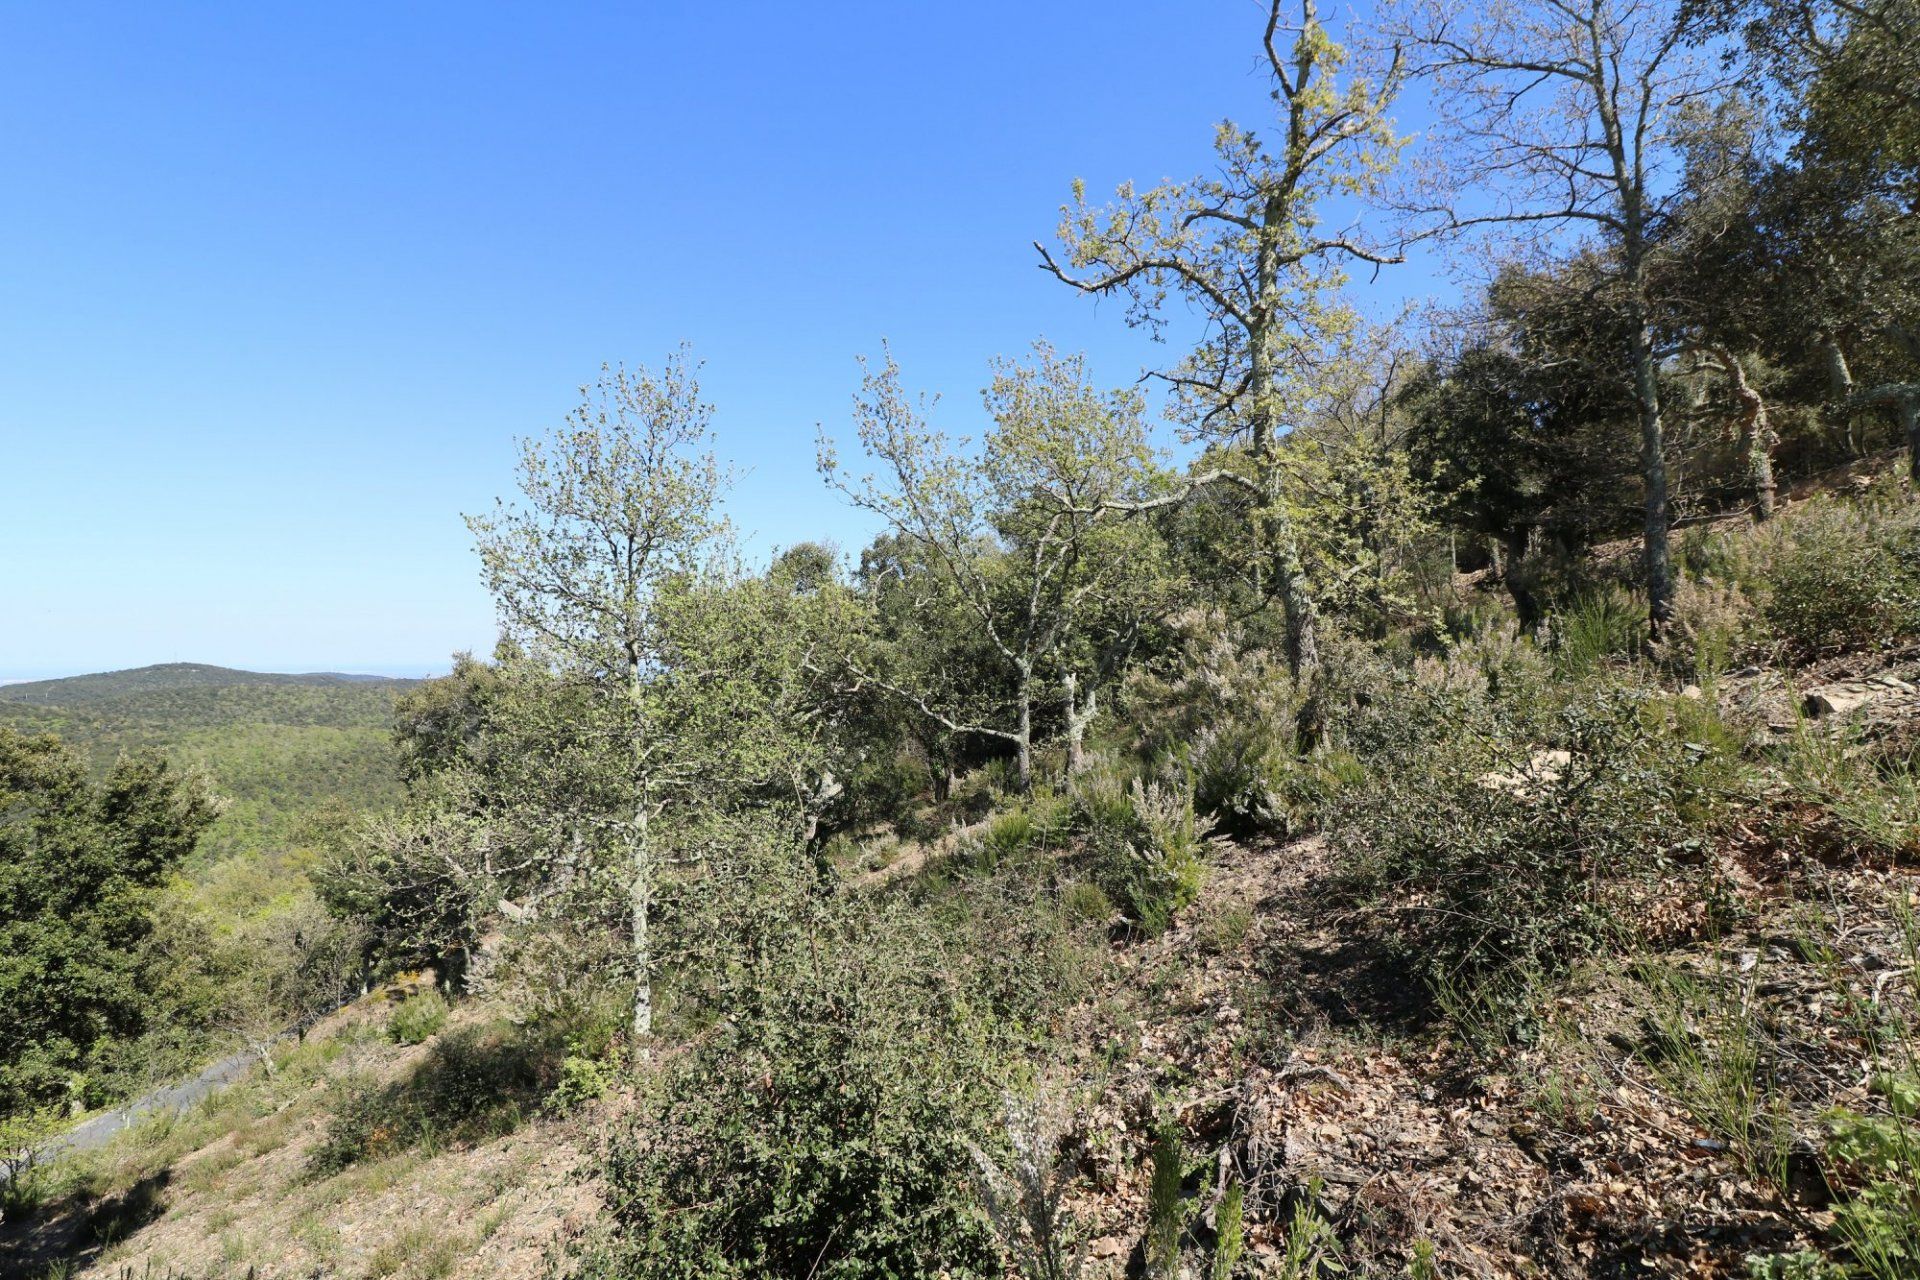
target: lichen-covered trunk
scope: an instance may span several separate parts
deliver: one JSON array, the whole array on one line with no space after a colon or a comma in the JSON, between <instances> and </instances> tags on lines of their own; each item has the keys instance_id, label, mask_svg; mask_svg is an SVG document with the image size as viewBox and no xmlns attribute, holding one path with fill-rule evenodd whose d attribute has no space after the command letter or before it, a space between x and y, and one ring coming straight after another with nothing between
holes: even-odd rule
<instances>
[{"instance_id":1,"label":"lichen-covered trunk","mask_svg":"<svg viewBox=\"0 0 1920 1280\"><path fill-rule=\"evenodd\" d=\"M1097 713L1097 689L1090 691L1083 706L1078 702L1078 683L1076 674L1068 673L1064 680L1064 706L1067 737L1067 760L1066 771L1069 779L1081 772L1084 766L1084 742L1087 729Z\"/></svg>"},{"instance_id":2,"label":"lichen-covered trunk","mask_svg":"<svg viewBox=\"0 0 1920 1280\"><path fill-rule=\"evenodd\" d=\"M1643 561L1651 637L1660 639L1672 614L1672 573L1670 551L1670 503L1664 451L1664 435L1658 386L1658 372L1652 329L1636 305L1632 348L1634 382L1641 434L1642 467L1644 484Z\"/></svg>"},{"instance_id":3,"label":"lichen-covered trunk","mask_svg":"<svg viewBox=\"0 0 1920 1280\"><path fill-rule=\"evenodd\" d=\"M1309 677L1319 664L1317 645L1318 619L1293 522L1285 507L1277 437L1276 406L1278 369L1273 358L1273 344L1280 321L1279 300L1280 244L1292 229L1290 203L1278 194L1267 201L1256 265L1259 304L1248 332L1253 395L1252 449L1261 493L1261 509L1255 516L1256 538L1269 561L1283 610L1288 665L1296 681Z\"/></svg>"},{"instance_id":4,"label":"lichen-covered trunk","mask_svg":"<svg viewBox=\"0 0 1920 1280\"><path fill-rule=\"evenodd\" d=\"M653 1009L651 982L650 919L653 871L652 851L650 847L650 815L644 796L635 813L631 855L629 899L635 984L632 1017L632 1033L637 1044L643 1045L651 1036Z\"/></svg>"},{"instance_id":5,"label":"lichen-covered trunk","mask_svg":"<svg viewBox=\"0 0 1920 1280\"><path fill-rule=\"evenodd\" d=\"M1018 726L1016 739L1018 786L1023 795L1031 793L1032 787L1032 761L1031 728L1032 677L1030 671L1023 669L1020 674L1018 694Z\"/></svg>"},{"instance_id":6,"label":"lichen-covered trunk","mask_svg":"<svg viewBox=\"0 0 1920 1280\"><path fill-rule=\"evenodd\" d=\"M1777 489L1772 463L1772 454L1775 438L1765 400L1747 379L1743 365L1730 349L1721 348L1714 351L1714 358L1728 377L1734 395L1740 406L1739 428L1755 498L1757 519L1764 521L1772 517L1776 509Z\"/></svg>"}]
</instances>

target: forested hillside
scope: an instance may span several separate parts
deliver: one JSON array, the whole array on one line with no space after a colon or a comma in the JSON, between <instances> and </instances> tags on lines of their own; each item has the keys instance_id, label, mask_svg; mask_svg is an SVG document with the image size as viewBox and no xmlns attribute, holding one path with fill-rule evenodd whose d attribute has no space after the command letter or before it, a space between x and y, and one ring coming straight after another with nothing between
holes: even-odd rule
<instances>
[{"instance_id":1,"label":"forested hillside","mask_svg":"<svg viewBox=\"0 0 1920 1280\"><path fill-rule=\"evenodd\" d=\"M310 894L240 919L154 892L212 818L202 780L144 759L92 776L59 749L0 733L0 977L25 993L0 1102L20 1126L57 1110L75 1070L109 1073L118 1047L214 1025L253 1048L260 1070L209 1103L49 1168L18 1155L5 1206L20 1265L166 1274L568 1276L589 1280L1644 1276L1912 1280L1920 1265L1920 48L1915 1L1407 0L1339 20L1300 0L1240 12L1273 115L1219 126L1196 176L1096 197L1074 182L1038 275L1165 339L1163 363L1121 387L1042 340L985 368L977 408L938 402L882 344L850 379L850 414L819 433L819 479L878 530L859 550L805 542L754 563L734 541L723 439L691 351L604 371L567 419L522 440L512 495L465 519L503 630L496 650L394 700L392 803L315 841ZM118 966L83 993L6 964L14 942L74 959L48 921L61 894L157 967ZM1389 319L1367 283L1430 244L1484 269L1426 312ZM1417 96L1428 124L1404 138L1395 113ZM369 972L387 986L329 1014Z\"/></svg>"},{"instance_id":2,"label":"forested hillside","mask_svg":"<svg viewBox=\"0 0 1920 1280\"><path fill-rule=\"evenodd\" d=\"M155 749L179 764L205 770L224 802L220 818L202 839L196 858L207 864L240 855L279 856L317 841L320 827L336 827L344 815L374 810L398 797L396 763L390 740L393 699L415 681L329 674L289 675L240 671L196 664L163 665L55 680L0 685L0 724L25 734L52 733L84 753L97 774L106 772L122 754Z\"/></svg>"}]
</instances>

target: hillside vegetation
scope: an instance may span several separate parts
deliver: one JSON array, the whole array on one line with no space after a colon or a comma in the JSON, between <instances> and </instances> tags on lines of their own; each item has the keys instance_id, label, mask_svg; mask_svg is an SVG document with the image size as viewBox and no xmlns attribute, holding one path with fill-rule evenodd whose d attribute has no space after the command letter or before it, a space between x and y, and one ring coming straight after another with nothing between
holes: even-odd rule
<instances>
[{"instance_id":1,"label":"hillside vegetation","mask_svg":"<svg viewBox=\"0 0 1920 1280\"><path fill-rule=\"evenodd\" d=\"M9 1045L1 1102L17 1136L4 1225L22 1267L175 1276L567 1276L587 1280L972 1280L1740 1276L1755 1280L1912 1280L1920 1259L1920 312L1920 46L1914 1L1386 3L1365 27L1331 31L1310 1L1273 0L1251 38L1275 118L1220 126L1204 173L1092 203L1077 183L1040 268L1169 340L1159 406L1042 341L989 367L976 416L941 407L885 349L862 367L845 438L821 433L821 480L881 530L856 556L807 542L749 566L723 513L727 479L693 357L605 370L564 424L522 441L515 496L466 519L504 634L393 702L393 802L318 842L305 890L265 912L232 880L169 896L213 812L198 776L146 758L94 775L54 743L0 734L0 919L49 963L0 969L37 1013ZM259 1070L205 1104L59 1162L29 1158L74 1069L105 1075L123 1047L216 1025L253 1050ZM1492 270L1453 307L1377 328L1355 279L1430 238L1482 255ZM1408 164L1392 112L1418 82L1434 119ZM89 932L154 963L100 965ZM390 985L335 1012L368 972Z\"/></svg>"}]
</instances>

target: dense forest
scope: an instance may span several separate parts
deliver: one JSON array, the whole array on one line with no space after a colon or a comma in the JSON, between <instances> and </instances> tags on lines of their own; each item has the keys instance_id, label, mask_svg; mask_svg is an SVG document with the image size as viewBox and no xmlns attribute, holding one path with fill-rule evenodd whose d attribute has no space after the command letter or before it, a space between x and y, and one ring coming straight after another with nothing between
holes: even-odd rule
<instances>
[{"instance_id":1,"label":"dense forest","mask_svg":"<svg viewBox=\"0 0 1920 1280\"><path fill-rule=\"evenodd\" d=\"M6 721L111 748L97 770L55 739L0 732L0 982L22 1012L1 1037L0 1099L19 1134L50 1133L83 1065L186 1027L220 1025L259 1054L250 1083L93 1161L43 1167L19 1139L7 1213L64 1228L80 1261L266 1274L882 1277L1732 1276L1894 1280L1920 1274L1920 759L1920 11L1911 0L1404 0L1338 29L1310 0L1270 0L1246 30L1274 115L1219 127L1202 174L1096 197L1076 183L1036 267L1164 341L1165 361L1134 386L1099 385L1084 358L1039 341L986 370L976 412L935 403L883 346L862 364L847 422L820 430L820 479L883 531L857 551L808 542L750 564L726 520L728 470L692 353L605 371L562 425L523 441L515 496L466 519L502 625L498 647L398 696L378 750L358 715L394 690L334 684L132 687L55 706L0 690ZM168 888L253 795L317 829L290 904L230 926ZM1432 245L1482 270L1453 302L1383 321L1368 284ZM257 816L224 838L255 867L279 867L290 820ZM1417 95L1432 124L1408 139L1396 116ZM393 988L323 1022L369 976ZM174 722L169 759L138 752ZM208 771L237 798L218 820Z\"/></svg>"}]
</instances>

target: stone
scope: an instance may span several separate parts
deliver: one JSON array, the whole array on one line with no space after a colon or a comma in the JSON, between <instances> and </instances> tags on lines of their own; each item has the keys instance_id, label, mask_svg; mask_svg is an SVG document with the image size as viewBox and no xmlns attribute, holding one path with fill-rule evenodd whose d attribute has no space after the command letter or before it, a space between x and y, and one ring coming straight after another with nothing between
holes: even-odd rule
<instances>
[{"instance_id":1,"label":"stone","mask_svg":"<svg viewBox=\"0 0 1920 1280\"><path fill-rule=\"evenodd\" d=\"M1808 715L1818 718L1846 715L1863 707L1873 700L1873 694L1866 686L1850 683L1820 686L1805 694L1804 709Z\"/></svg>"}]
</instances>

